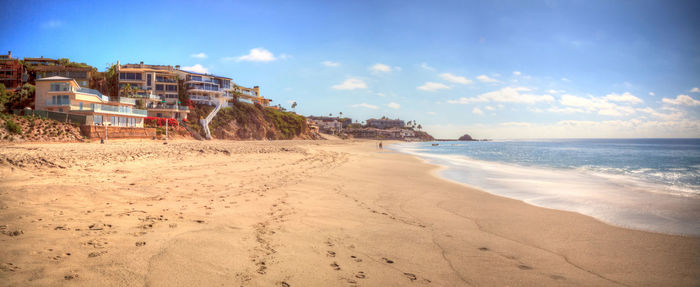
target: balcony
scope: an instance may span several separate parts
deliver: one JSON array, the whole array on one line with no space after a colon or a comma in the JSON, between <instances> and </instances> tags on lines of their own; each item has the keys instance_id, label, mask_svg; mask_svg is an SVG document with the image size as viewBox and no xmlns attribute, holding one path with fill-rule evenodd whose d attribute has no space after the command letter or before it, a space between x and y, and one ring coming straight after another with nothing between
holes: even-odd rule
<instances>
[{"instance_id":1,"label":"balcony","mask_svg":"<svg viewBox=\"0 0 700 287\"><path fill-rule=\"evenodd\" d=\"M172 79L162 78L156 77L156 82L163 83L177 83L177 80L176 79Z\"/></svg>"},{"instance_id":2,"label":"balcony","mask_svg":"<svg viewBox=\"0 0 700 287\"><path fill-rule=\"evenodd\" d=\"M218 85L220 84L220 81L213 79L201 78L197 78L187 77L186 83L194 82L197 83L212 83Z\"/></svg>"},{"instance_id":3,"label":"balcony","mask_svg":"<svg viewBox=\"0 0 700 287\"><path fill-rule=\"evenodd\" d=\"M187 106L178 105L174 104L164 104L160 103L158 104L151 104L147 105L147 109L160 110L174 110L185 111L189 111L189 107Z\"/></svg>"},{"instance_id":4,"label":"balcony","mask_svg":"<svg viewBox=\"0 0 700 287\"><path fill-rule=\"evenodd\" d=\"M125 104L129 104L134 105L136 104L136 100L132 98L119 97L119 102Z\"/></svg>"},{"instance_id":5,"label":"balcony","mask_svg":"<svg viewBox=\"0 0 700 287\"><path fill-rule=\"evenodd\" d=\"M46 102L46 106L70 106L70 100L66 101L65 100L53 101L52 99L48 99Z\"/></svg>"},{"instance_id":6,"label":"balcony","mask_svg":"<svg viewBox=\"0 0 700 287\"><path fill-rule=\"evenodd\" d=\"M82 106L76 105L70 105L70 111L82 111L100 113L117 114L121 115L136 116L147 116L147 110L134 109L130 107L124 106L117 106L97 104L91 104Z\"/></svg>"}]
</instances>

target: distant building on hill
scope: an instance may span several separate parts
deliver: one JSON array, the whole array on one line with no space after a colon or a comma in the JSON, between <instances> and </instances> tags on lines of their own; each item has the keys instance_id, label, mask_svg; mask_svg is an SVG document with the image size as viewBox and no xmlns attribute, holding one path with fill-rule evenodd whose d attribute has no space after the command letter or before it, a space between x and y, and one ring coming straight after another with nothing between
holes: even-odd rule
<instances>
[{"instance_id":1,"label":"distant building on hill","mask_svg":"<svg viewBox=\"0 0 700 287\"><path fill-rule=\"evenodd\" d=\"M321 116L310 116L306 119L313 121L318 128L319 128L320 132L327 133L335 133L340 131L345 128L352 123L352 119L350 118L331 117Z\"/></svg>"},{"instance_id":2,"label":"distant building on hill","mask_svg":"<svg viewBox=\"0 0 700 287\"><path fill-rule=\"evenodd\" d=\"M368 119L366 122L368 127L371 127L379 129L401 128L405 126L405 122L403 120L395 119L396 120L388 119Z\"/></svg>"},{"instance_id":3,"label":"distant building on hill","mask_svg":"<svg viewBox=\"0 0 700 287\"><path fill-rule=\"evenodd\" d=\"M69 114L87 116L86 125L106 125L124 127L143 127L143 120L147 114L147 110L135 109L135 100L130 98L111 98L103 95L98 91L80 87L74 79L64 77L55 76L36 80L36 86L35 109L39 111L48 111Z\"/></svg>"},{"instance_id":4,"label":"distant building on hill","mask_svg":"<svg viewBox=\"0 0 700 287\"><path fill-rule=\"evenodd\" d=\"M12 57L11 51L8 51L8 55L0 55L0 82L8 89L16 89L21 88L24 78L25 72L23 66L18 59Z\"/></svg>"},{"instance_id":5,"label":"distant building on hill","mask_svg":"<svg viewBox=\"0 0 700 287\"><path fill-rule=\"evenodd\" d=\"M117 72L118 72L120 96L137 98L145 103L145 107L148 111L148 115L154 117L174 118L179 120L186 119L189 112L189 107L181 104L178 95L178 74L176 69L168 65L147 65L142 62L138 64L126 64L122 65L117 61ZM127 87L132 91L130 95L124 95Z\"/></svg>"},{"instance_id":6,"label":"distant building on hill","mask_svg":"<svg viewBox=\"0 0 700 287\"><path fill-rule=\"evenodd\" d=\"M241 100L255 104L259 104L264 107L270 107L270 103L273 100L265 98L261 96L259 86L254 86L253 88L249 88L242 86L234 84L233 91L234 95L238 97L240 101Z\"/></svg>"}]
</instances>

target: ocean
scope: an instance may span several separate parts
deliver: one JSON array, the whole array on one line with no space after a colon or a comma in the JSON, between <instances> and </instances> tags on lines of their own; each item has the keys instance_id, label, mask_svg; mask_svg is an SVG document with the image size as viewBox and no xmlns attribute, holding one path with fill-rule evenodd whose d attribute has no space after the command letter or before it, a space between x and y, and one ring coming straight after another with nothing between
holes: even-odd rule
<instances>
[{"instance_id":1,"label":"ocean","mask_svg":"<svg viewBox=\"0 0 700 287\"><path fill-rule=\"evenodd\" d=\"M549 140L510 140L479 142L437 142L403 143L392 145L391 149L417 156L430 163L444 167L437 174L449 180L476 187L493 194L520 200L535 206L577 212L610 224L627 228L670 234L700 236L700 139L553 139Z\"/></svg>"}]
</instances>

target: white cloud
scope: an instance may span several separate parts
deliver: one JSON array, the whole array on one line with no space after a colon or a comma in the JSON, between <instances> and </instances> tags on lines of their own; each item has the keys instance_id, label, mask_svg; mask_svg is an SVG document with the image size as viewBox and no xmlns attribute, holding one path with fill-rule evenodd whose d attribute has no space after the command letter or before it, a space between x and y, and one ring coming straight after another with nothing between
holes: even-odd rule
<instances>
[{"instance_id":1,"label":"white cloud","mask_svg":"<svg viewBox=\"0 0 700 287\"><path fill-rule=\"evenodd\" d=\"M47 29L52 29L61 27L64 24L63 21L59 20L48 20L50 21L43 22L41 25L42 28Z\"/></svg>"},{"instance_id":2,"label":"white cloud","mask_svg":"<svg viewBox=\"0 0 700 287\"><path fill-rule=\"evenodd\" d=\"M206 74L208 73L208 69L199 64L196 64L192 66L186 66L180 68L183 70L198 73Z\"/></svg>"},{"instance_id":3,"label":"white cloud","mask_svg":"<svg viewBox=\"0 0 700 287\"><path fill-rule=\"evenodd\" d=\"M361 80L356 78L349 78L344 81L344 82L337 85L332 86L333 89L340 90L350 90L360 89L364 89L368 88L364 81Z\"/></svg>"},{"instance_id":4,"label":"white cloud","mask_svg":"<svg viewBox=\"0 0 700 287\"><path fill-rule=\"evenodd\" d=\"M382 93L376 93L376 96L383 97L387 96L386 95Z\"/></svg>"},{"instance_id":5,"label":"white cloud","mask_svg":"<svg viewBox=\"0 0 700 287\"><path fill-rule=\"evenodd\" d=\"M359 103L361 104L356 104L351 106L351 107L358 108L378 109L378 107L377 106L365 103Z\"/></svg>"},{"instance_id":6,"label":"white cloud","mask_svg":"<svg viewBox=\"0 0 700 287\"><path fill-rule=\"evenodd\" d=\"M237 57L235 61L239 61L262 62L269 62L277 60L274 54L264 48L260 47L261 48L255 48L250 50L249 54ZM231 59L229 56L223 59Z\"/></svg>"},{"instance_id":7,"label":"white cloud","mask_svg":"<svg viewBox=\"0 0 700 287\"><path fill-rule=\"evenodd\" d=\"M426 69L424 70L435 71L436 69L428 65L428 64L424 62L421 64L421 68Z\"/></svg>"},{"instance_id":8,"label":"white cloud","mask_svg":"<svg viewBox=\"0 0 700 287\"><path fill-rule=\"evenodd\" d=\"M700 101L696 100L691 97L687 95L678 95L675 99L663 98L662 101L663 103L675 105L694 106L698 106L700 105Z\"/></svg>"},{"instance_id":9,"label":"white cloud","mask_svg":"<svg viewBox=\"0 0 700 287\"><path fill-rule=\"evenodd\" d=\"M684 114L680 112L675 112L667 114L658 112L650 107L645 107L647 108L639 108L636 110L648 114L656 118L659 118L665 120L679 120L683 118Z\"/></svg>"},{"instance_id":10,"label":"white cloud","mask_svg":"<svg viewBox=\"0 0 700 287\"><path fill-rule=\"evenodd\" d=\"M527 122L505 122L498 124L502 126L513 127L528 127L532 126L532 124Z\"/></svg>"},{"instance_id":11,"label":"white cloud","mask_svg":"<svg viewBox=\"0 0 700 287\"><path fill-rule=\"evenodd\" d=\"M472 110L472 113L475 114L479 115L483 115L484 113L480 108L476 107L475 106Z\"/></svg>"},{"instance_id":12,"label":"white cloud","mask_svg":"<svg viewBox=\"0 0 700 287\"><path fill-rule=\"evenodd\" d=\"M394 71L399 71L402 69L399 67L391 67L391 66L380 63L378 63L368 68L374 73L388 73Z\"/></svg>"},{"instance_id":13,"label":"white cloud","mask_svg":"<svg viewBox=\"0 0 700 287\"><path fill-rule=\"evenodd\" d=\"M565 82L570 82L570 80L568 78L564 77L562 77L561 80Z\"/></svg>"},{"instance_id":14,"label":"white cloud","mask_svg":"<svg viewBox=\"0 0 700 287\"><path fill-rule=\"evenodd\" d=\"M620 94L612 93L605 96L604 99L611 101L618 102L624 102L632 104L636 104L643 103L643 100L635 96L628 92L624 92L626 93Z\"/></svg>"},{"instance_id":15,"label":"white cloud","mask_svg":"<svg viewBox=\"0 0 700 287\"><path fill-rule=\"evenodd\" d=\"M325 61L321 62L321 64L327 67L339 67L341 64L338 62L328 61Z\"/></svg>"},{"instance_id":16,"label":"white cloud","mask_svg":"<svg viewBox=\"0 0 700 287\"><path fill-rule=\"evenodd\" d=\"M651 96L655 96L655 93L653 92L649 92L650 97Z\"/></svg>"},{"instance_id":17,"label":"white cloud","mask_svg":"<svg viewBox=\"0 0 700 287\"><path fill-rule=\"evenodd\" d=\"M562 113L566 114L579 113L585 113L586 111L582 109L569 107L564 108L553 106L554 107L550 107L547 111L555 113Z\"/></svg>"},{"instance_id":18,"label":"white cloud","mask_svg":"<svg viewBox=\"0 0 700 287\"><path fill-rule=\"evenodd\" d=\"M201 52L202 53L191 54L190 57L201 59L206 59L208 57L205 53Z\"/></svg>"},{"instance_id":19,"label":"white cloud","mask_svg":"<svg viewBox=\"0 0 700 287\"><path fill-rule=\"evenodd\" d=\"M490 106L485 106L485 109L489 111L493 111L496 109L494 107Z\"/></svg>"},{"instance_id":20,"label":"white cloud","mask_svg":"<svg viewBox=\"0 0 700 287\"><path fill-rule=\"evenodd\" d=\"M490 102L513 103L534 104L540 102L553 102L555 98L548 94L540 95L528 93L531 89L524 87L505 87L499 90L481 94L476 97L469 98L463 97L457 100L448 100L447 102L451 104L466 104L478 102Z\"/></svg>"},{"instance_id":21,"label":"white cloud","mask_svg":"<svg viewBox=\"0 0 700 287\"><path fill-rule=\"evenodd\" d=\"M439 75L442 79L452 83L463 84L471 84L472 80L467 79L466 77L454 75L450 73L443 73Z\"/></svg>"},{"instance_id":22,"label":"white cloud","mask_svg":"<svg viewBox=\"0 0 700 287\"><path fill-rule=\"evenodd\" d=\"M436 115L436 113L431 111L425 113L429 114L427 115Z\"/></svg>"},{"instance_id":23,"label":"white cloud","mask_svg":"<svg viewBox=\"0 0 700 287\"><path fill-rule=\"evenodd\" d=\"M689 91L692 93L696 93L700 92L700 88L696 87L693 88Z\"/></svg>"},{"instance_id":24,"label":"white cloud","mask_svg":"<svg viewBox=\"0 0 700 287\"><path fill-rule=\"evenodd\" d=\"M444 84L435 82L426 82L424 85L417 87L417 89L425 91L431 91L431 92L440 90L445 89L450 89L450 87Z\"/></svg>"},{"instance_id":25,"label":"white cloud","mask_svg":"<svg viewBox=\"0 0 700 287\"><path fill-rule=\"evenodd\" d=\"M518 76L522 75L521 74L521 72L519 71L513 71L513 75Z\"/></svg>"},{"instance_id":26,"label":"white cloud","mask_svg":"<svg viewBox=\"0 0 700 287\"><path fill-rule=\"evenodd\" d=\"M494 83L498 82L498 80L491 78L486 75L480 75L476 77L477 79L478 80L485 83Z\"/></svg>"},{"instance_id":27,"label":"white cloud","mask_svg":"<svg viewBox=\"0 0 700 287\"><path fill-rule=\"evenodd\" d=\"M564 90L559 90L551 89L546 92L550 94L556 94L563 93L567 92Z\"/></svg>"},{"instance_id":28,"label":"white cloud","mask_svg":"<svg viewBox=\"0 0 700 287\"><path fill-rule=\"evenodd\" d=\"M394 109L398 109L400 108L400 104L393 102L389 102L391 103L387 104L388 107Z\"/></svg>"},{"instance_id":29,"label":"white cloud","mask_svg":"<svg viewBox=\"0 0 700 287\"><path fill-rule=\"evenodd\" d=\"M631 107L619 105L611 102L606 98L602 98L590 96L587 98L567 94L561 96L560 103L565 106L579 108L591 113L595 111L600 115L613 116L621 116L630 115L635 113L635 109Z\"/></svg>"}]
</instances>

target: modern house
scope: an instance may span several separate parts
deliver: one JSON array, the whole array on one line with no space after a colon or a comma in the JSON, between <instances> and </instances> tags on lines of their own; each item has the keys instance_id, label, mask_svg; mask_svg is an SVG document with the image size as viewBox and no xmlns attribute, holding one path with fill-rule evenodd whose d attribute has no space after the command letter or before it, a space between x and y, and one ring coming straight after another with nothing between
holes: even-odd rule
<instances>
[{"instance_id":1,"label":"modern house","mask_svg":"<svg viewBox=\"0 0 700 287\"><path fill-rule=\"evenodd\" d=\"M352 123L352 119L348 118L333 117L319 116L310 116L306 118L313 122L319 128L320 132L327 133L335 133L340 131L347 126Z\"/></svg>"},{"instance_id":2,"label":"modern house","mask_svg":"<svg viewBox=\"0 0 700 287\"><path fill-rule=\"evenodd\" d=\"M86 88L90 86L92 78L92 74L97 70L89 66L73 66L61 65L59 60L42 57L38 58L24 58L24 62L28 65L29 72L33 75L30 75L30 80L37 80L49 77L59 76L60 77L65 77L74 79L80 86Z\"/></svg>"},{"instance_id":3,"label":"modern house","mask_svg":"<svg viewBox=\"0 0 700 287\"><path fill-rule=\"evenodd\" d=\"M227 102L233 99L231 88L232 84L232 79L227 77L192 72L179 69L179 65L175 67L177 68L176 72L180 79L184 81L190 101L197 104L217 105L221 101L225 101Z\"/></svg>"},{"instance_id":4,"label":"modern house","mask_svg":"<svg viewBox=\"0 0 700 287\"><path fill-rule=\"evenodd\" d=\"M121 65L117 61L117 71L119 75L119 79L120 97L136 98L143 102L144 106L148 111L148 115L154 117L162 117L179 119L186 119L189 112L189 107L180 104L178 98L178 75L172 66L158 65L144 65L142 61L138 64L127 64Z\"/></svg>"},{"instance_id":5,"label":"modern house","mask_svg":"<svg viewBox=\"0 0 700 287\"><path fill-rule=\"evenodd\" d=\"M251 103L255 104L259 104L265 107L269 107L272 100L265 98L260 95L260 90L259 86L255 86L252 88L248 88L243 86L235 85L234 83L233 90L234 95L238 96L240 100Z\"/></svg>"},{"instance_id":6,"label":"modern house","mask_svg":"<svg viewBox=\"0 0 700 287\"><path fill-rule=\"evenodd\" d=\"M104 125L124 127L143 127L143 120L147 114L146 110L135 109L135 100L130 98L116 97L111 100L108 96L103 95L98 91L81 87L74 79L63 77L56 76L39 79L36 82L35 110L49 111L87 116L86 125Z\"/></svg>"},{"instance_id":7,"label":"modern house","mask_svg":"<svg viewBox=\"0 0 700 287\"><path fill-rule=\"evenodd\" d=\"M8 89L16 89L21 88L23 82L24 70L23 66L18 59L12 57L10 50L7 55L0 55L0 82Z\"/></svg>"},{"instance_id":8,"label":"modern house","mask_svg":"<svg viewBox=\"0 0 700 287\"><path fill-rule=\"evenodd\" d=\"M393 120L391 119L369 119L367 121L366 120L367 126L380 129L399 128L401 128L405 126L405 122L402 120L397 119Z\"/></svg>"}]
</instances>

